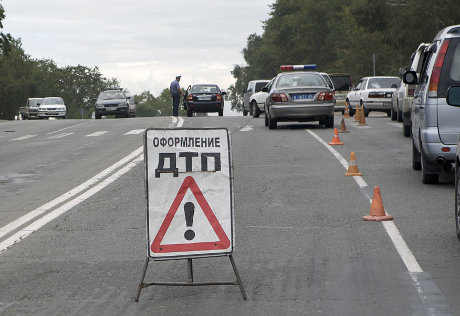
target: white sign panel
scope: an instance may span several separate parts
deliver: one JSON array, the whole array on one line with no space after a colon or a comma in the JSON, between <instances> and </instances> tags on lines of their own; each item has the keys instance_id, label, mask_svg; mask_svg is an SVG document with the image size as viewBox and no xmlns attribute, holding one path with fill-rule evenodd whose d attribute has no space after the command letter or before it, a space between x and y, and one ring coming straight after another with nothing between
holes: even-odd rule
<instances>
[{"instance_id":1,"label":"white sign panel","mask_svg":"<svg viewBox=\"0 0 460 316\"><path fill-rule=\"evenodd\" d=\"M187 129L149 129L145 132L144 145L146 172L146 187L148 204L147 213L147 230L149 250L149 257L159 259L231 254L233 250L233 209L230 144L228 130L223 128L215 129Z\"/></svg>"}]
</instances>

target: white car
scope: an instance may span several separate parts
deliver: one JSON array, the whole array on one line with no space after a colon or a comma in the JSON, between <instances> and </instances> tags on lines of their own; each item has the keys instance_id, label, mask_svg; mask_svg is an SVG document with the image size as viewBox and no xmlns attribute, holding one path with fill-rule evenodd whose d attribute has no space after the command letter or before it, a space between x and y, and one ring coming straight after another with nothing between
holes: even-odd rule
<instances>
[{"instance_id":1,"label":"white car","mask_svg":"<svg viewBox=\"0 0 460 316\"><path fill-rule=\"evenodd\" d=\"M53 117L57 118L61 118L65 119L66 117L66 106L62 98L60 97L45 97L44 99L43 97L43 102L39 105L38 112L38 116L40 119L45 118Z\"/></svg>"},{"instance_id":2,"label":"white car","mask_svg":"<svg viewBox=\"0 0 460 316\"><path fill-rule=\"evenodd\" d=\"M258 118L262 112L263 114L264 112L265 102L269 92L263 91L259 91L259 92L252 94L250 98L251 108L253 109L252 114L254 118ZM263 88L267 88L268 91L269 91L274 79L274 78L266 84Z\"/></svg>"},{"instance_id":3,"label":"white car","mask_svg":"<svg viewBox=\"0 0 460 316\"><path fill-rule=\"evenodd\" d=\"M354 115L357 106L364 107L364 113L367 118L370 111L381 111L386 112L389 117L391 114L391 102L393 94L401 80L399 77L383 76L377 76L373 77L365 77L361 79L353 90L347 94L347 101L350 107L349 112L350 115Z\"/></svg>"}]
</instances>

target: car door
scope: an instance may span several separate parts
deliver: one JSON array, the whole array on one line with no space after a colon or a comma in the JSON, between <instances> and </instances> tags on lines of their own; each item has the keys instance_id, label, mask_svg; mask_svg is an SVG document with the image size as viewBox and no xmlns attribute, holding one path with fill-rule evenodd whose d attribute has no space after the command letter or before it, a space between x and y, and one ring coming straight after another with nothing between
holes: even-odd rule
<instances>
[{"instance_id":1,"label":"car door","mask_svg":"<svg viewBox=\"0 0 460 316\"><path fill-rule=\"evenodd\" d=\"M361 79L358 83L356 87L348 94L348 97L350 105L354 108L359 104L360 98L360 92L365 81L364 79Z\"/></svg>"}]
</instances>

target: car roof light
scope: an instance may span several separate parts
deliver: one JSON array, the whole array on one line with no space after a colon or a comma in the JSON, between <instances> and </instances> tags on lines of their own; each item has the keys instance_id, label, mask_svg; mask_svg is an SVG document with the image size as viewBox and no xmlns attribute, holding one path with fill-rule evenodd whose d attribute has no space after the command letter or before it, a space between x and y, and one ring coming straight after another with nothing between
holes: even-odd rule
<instances>
[{"instance_id":1,"label":"car roof light","mask_svg":"<svg viewBox=\"0 0 460 316\"><path fill-rule=\"evenodd\" d=\"M316 70L316 64L309 64L307 65L283 65L280 67L282 71L299 70Z\"/></svg>"}]
</instances>

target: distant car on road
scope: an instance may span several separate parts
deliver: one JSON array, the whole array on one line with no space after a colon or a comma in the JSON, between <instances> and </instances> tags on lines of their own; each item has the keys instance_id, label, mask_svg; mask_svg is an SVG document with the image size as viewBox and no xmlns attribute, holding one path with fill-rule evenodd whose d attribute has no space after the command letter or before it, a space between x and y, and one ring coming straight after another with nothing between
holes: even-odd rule
<instances>
[{"instance_id":1,"label":"distant car on road","mask_svg":"<svg viewBox=\"0 0 460 316\"><path fill-rule=\"evenodd\" d=\"M224 100L223 96L226 95L226 92L221 91L219 87L215 84L196 84L188 87L185 93L183 101L183 105L187 112L187 116L190 117L195 113L200 113L217 112L219 116L223 116L224 104Z\"/></svg>"},{"instance_id":2,"label":"distant car on road","mask_svg":"<svg viewBox=\"0 0 460 316\"><path fill-rule=\"evenodd\" d=\"M28 98L26 102L26 103L25 107L20 107L19 112L23 120L24 120L32 118L39 118L39 114L38 113L39 109L39 105L43 102L43 98Z\"/></svg>"},{"instance_id":3,"label":"distant car on road","mask_svg":"<svg viewBox=\"0 0 460 316\"><path fill-rule=\"evenodd\" d=\"M346 101L349 105L349 109L350 115L354 115L357 106L364 107L364 113L367 118L370 111L380 111L385 112L389 117L391 114L391 104L392 96L401 79L397 77L387 76L376 76L374 77L365 77L361 78L356 87L351 91L347 95Z\"/></svg>"},{"instance_id":4,"label":"distant car on road","mask_svg":"<svg viewBox=\"0 0 460 316\"><path fill-rule=\"evenodd\" d=\"M38 111L38 115L40 119L53 117L56 118L60 118L65 119L66 117L66 106L62 98L60 97L45 97L40 105L39 104Z\"/></svg>"},{"instance_id":5,"label":"distant car on road","mask_svg":"<svg viewBox=\"0 0 460 316\"><path fill-rule=\"evenodd\" d=\"M347 95L350 91L353 85L352 79L349 74L337 73L332 73L328 75L332 81L334 86L336 103L335 104L334 111L340 111L344 114L346 103L346 99Z\"/></svg>"},{"instance_id":6,"label":"distant car on road","mask_svg":"<svg viewBox=\"0 0 460 316\"><path fill-rule=\"evenodd\" d=\"M119 89L110 89L102 91L97 98L92 100L96 101L95 106L95 119L101 119L102 116L113 115L116 117L132 117L136 115L136 108L135 104L130 104L132 97L126 96L122 89L118 88Z\"/></svg>"},{"instance_id":7,"label":"distant car on road","mask_svg":"<svg viewBox=\"0 0 460 316\"><path fill-rule=\"evenodd\" d=\"M320 73L307 70L312 70L316 69L316 65L287 65L280 68L285 72L278 74L270 88L262 89L268 93L265 104L265 125L272 129L277 129L277 122L290 121L304 122L311 121L317 121L328 128L334 127L334 106L335 100L333 91ZM305 70L297 72L294 70Z\"/></svg>"},{"instance_id":8,"label":"distant car on road","mask_svg":"<svg viewBox=\"0 0 460 316\"><path fill-rule=\"evenodd\" d=\"M255 109L252 97L253 93L254 94L261 91L263 87L265 87L269 82L269 80L251 80L248 84L247 89L242 92L244 92L243 101L243 116L247 116L248 114L253 115Z\"/></svg>"}]
</instances>

